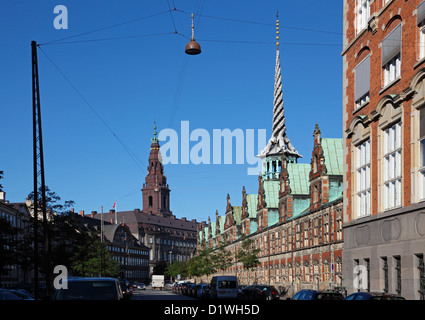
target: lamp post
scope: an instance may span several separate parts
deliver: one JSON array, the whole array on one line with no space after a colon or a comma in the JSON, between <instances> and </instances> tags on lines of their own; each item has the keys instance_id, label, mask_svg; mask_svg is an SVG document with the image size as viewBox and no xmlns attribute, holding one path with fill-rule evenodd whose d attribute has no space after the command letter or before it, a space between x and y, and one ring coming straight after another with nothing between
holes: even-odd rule
<instances>
[{"instance_id":1,"label":"lamp post","mask_svg":"<svg viewBox=\"0 0 425 320\"><path fill-rule=\"evenodd\" d=\"M170 267L171 270L172 260L172 252L170 249L169 253ZM172 282L172 276L170 273L170 278L172 284L173 280Z\"/></svg>"}]
</instances>

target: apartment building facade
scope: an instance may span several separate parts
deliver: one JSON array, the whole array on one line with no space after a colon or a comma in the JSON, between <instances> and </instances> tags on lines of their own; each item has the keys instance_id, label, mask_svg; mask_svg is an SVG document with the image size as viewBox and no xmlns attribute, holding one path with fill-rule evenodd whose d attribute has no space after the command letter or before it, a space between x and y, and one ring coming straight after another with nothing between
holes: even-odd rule
<instances>
[{"instance_id":1,"label":"apartment building facade","mask_svg":"<svg viewBox=\"0 0 425 320\"><path fill-rule=\"evenodd\" d=\"M425 249L425 70L425 1L383 0L344 0L344 48L342 54L343 62L344 190L344 220L343 285L349 293L359 290L380 291L397 294L409 299L425 299L425 287L424 257Z\"/></svg>"}]
</instances>

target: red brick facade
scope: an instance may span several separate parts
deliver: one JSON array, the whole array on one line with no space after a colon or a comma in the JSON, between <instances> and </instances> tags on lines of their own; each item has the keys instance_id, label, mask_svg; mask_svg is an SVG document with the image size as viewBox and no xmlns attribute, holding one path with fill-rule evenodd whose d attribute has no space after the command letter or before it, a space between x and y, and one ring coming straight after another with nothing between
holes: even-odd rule
<instances>
[{"instance_id":1,"label":"red brick facade","mask_svg":"<svg viewBox=\"0 0 425 320\"><path fill-rule=\"evenodd\" d=\"M346 1L344 12L346 16L344 30L345 36L345 46L342 54L344 58L344 128L347 134L346 145L345 163L347 169L345 173L347 183L344 192L347 196L345 212L348 222L352 220L353 199L349 195L354 193L352 171L353 166L352 151L352 129L356 120L370 129L371 147L371 214L376 215L380 210L379 205L379 194L378 141L379 121L382 115L378 109L387 102L396 105L402 105L402 138L403 142L402 155L403 160L402 205L408 207L411 203L411 178L410 167L412 150L410 142L411 136L412 91L411 84L412 79L425 65L425 59L419 60L419 31L416 12L420 0L413 1L397 0L387 1L377 0L370 3L370 17L368 26L356 35L356 0ZM401 76L390 85L384 86L384 74L381 61L382 53L382 41L400 22L402 30L401 61ZM355 95L355 68L368 54L370 58L370 102L360 108L356 108ZM360 122L359 117L365 117Z\"/></svg>"}]
</instances>

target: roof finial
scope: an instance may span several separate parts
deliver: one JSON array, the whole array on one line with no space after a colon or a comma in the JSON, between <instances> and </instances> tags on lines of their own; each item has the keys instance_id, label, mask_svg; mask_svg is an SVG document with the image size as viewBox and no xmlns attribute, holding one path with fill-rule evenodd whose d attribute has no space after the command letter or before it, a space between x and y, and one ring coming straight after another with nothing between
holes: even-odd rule
<instances>
[{"instance_id":1,"label":"roof finial","mask_svg":"<svg viewBox=\"0 0 425 320\"><path fill-rule=\"evenodd\" d=\"M157 130L156 121L155 119L154 124L154 129L153 133L154 137L151 140L152 143L156 143L158 142L157 133L156 128Z\"/></svg>"},{"instance_id":2,"label":"roof finial","mask_svg":"<svg viewBox=\"0 0 425 320\"><path fill-rule=\"evenodd\" d=\"M277 10L276 17L276 35L277 33L276 40L277 40L276 44L278 49L279 49L279 38L280 40L279 33L279 13Z\"/></svg>"}]
</instances>

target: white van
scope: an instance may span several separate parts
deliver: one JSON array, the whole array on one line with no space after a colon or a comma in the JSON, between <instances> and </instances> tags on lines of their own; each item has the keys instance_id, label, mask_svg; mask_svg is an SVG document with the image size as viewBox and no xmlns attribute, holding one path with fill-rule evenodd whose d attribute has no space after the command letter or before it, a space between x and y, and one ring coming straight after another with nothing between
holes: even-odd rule
<instances>
[{"instance_id":1,"label":"white van","mask_svg":"<svg viewBox=\"0 0 425 320\"><path fill-rule=\"evenodd\" d=\"M211 279L209 293L211 299L236 299L238 295L238 282L236 276L215 276Z\"/></svg>"}]
</instances>

